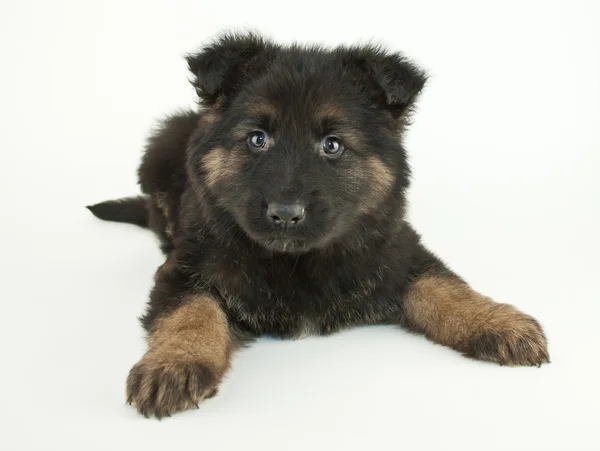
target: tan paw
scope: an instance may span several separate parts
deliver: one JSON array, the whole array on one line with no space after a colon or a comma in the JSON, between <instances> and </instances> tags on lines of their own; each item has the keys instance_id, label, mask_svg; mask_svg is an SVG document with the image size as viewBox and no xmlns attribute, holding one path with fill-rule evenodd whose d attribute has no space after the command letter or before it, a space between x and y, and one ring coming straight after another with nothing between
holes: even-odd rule
<instances>
[{"instance_id":1,"label":"tan paw","mask_svg":"<svg viewBox=\"0 0 600 451\"><path fill-rule=\"evenodd\" d=\"M214 374L207 366L194 362L164 361L156 361L151 358L145 357L132 368L127 379L127 402L134 405L140 413L147 417L154 416L159 419L176 412L186 410L192 407L198 407L199 402L216 394L218 381Z\"/></svg>"},{"instance_id":2,"label":"tan paw","mask_svg":"<svg viewBox=\"0 0 600 451\"><path fill-rule=\"evenodd\" d=\"M550 362L545 335L540 325L534 318L522 313L507 304L498 304L494 316L487 323L462 349L464 355L476 359L496 362L502 365L517 366L521 365L532 366Z\"/></svg>"}]
</instances>

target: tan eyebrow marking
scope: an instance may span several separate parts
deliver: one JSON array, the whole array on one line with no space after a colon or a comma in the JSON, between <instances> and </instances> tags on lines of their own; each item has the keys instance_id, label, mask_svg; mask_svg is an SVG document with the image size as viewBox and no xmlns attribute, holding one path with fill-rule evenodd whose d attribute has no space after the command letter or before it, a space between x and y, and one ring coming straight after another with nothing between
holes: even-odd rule
<instances>
[{"instance_id":1,"label":"tan eyebrow marking","mask_svg":"<svg viewBox=\"0 0 600 451\"><path fill-rule=\"evenodd\" d=\"M275 105L270 102L266 101L257 101L259 102L252 103L247 110L249 115L254 116L263 116L272 117L276 115L278 111Z\"/></svg>"},{"instance_id":2,"label":"tan eyebrow marking","mask_svg":"<svg viewBox=\"0 0 600 451\"><path fill-rule=\"evenodd\" d=\"M335 121L336 120L343 119L342 110L341 106L337 103L333 102L324 102L317 110L317 118L320 120L325 120L330 119Z\"/></svg>"}]
</instances>

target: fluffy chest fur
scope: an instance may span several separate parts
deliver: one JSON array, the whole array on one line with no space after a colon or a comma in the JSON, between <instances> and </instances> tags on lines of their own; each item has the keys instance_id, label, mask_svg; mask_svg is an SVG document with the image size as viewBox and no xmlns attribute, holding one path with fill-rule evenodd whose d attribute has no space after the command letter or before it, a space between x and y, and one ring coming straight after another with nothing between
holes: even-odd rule
<instances>
[{"instance_id":1,"label":"fluffy chest fur","mask_svg":"<svg viewBox=\"0 0 600 451\"><path fill-rule=\"evenodd\" d=\"M190 240L185 248L185 266L191 269L195 283L216 293L222 300L224 309L232 322L254 333L285 337L326 334L358 324L379 323L386 318L400 316L398 299L401 294L401 289L409 275L403 262L414 258L414 248L401 244L415 233L406 224L392 242L373 243L369 253L346 252L341 249L331 249L327 252L314 252L306 254L290 255L266 252L248 240L242 238L226 243L213 236L208 227L203 228L200 239Z\"/></svg>"}]
</instances>

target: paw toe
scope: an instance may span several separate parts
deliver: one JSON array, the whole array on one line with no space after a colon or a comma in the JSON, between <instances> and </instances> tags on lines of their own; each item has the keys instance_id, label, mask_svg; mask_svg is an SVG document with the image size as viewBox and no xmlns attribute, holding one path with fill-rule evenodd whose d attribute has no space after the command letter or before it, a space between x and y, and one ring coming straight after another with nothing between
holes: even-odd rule
<instances>
[{"instance_id":1,"label":"paw toe","mask_svg":"<svg viewBox=\"0 0 600 451\"><path fill-rule=\"evenodd\" d=\"M470 341L463 351L466 356L482 360L490 361L509 366L539 366L543 363L549 363L549 357L546 339L541 327L536 320L526 315L520 314L510 323L502 327L486 330Z\"/></svg>"},{"instance_id":2,"label":"paw toe","mask_svg":"<svg viewBox=\"0 0 600 451\"><path fill-rule=\"evenodd\" d=\"M216 380L212 373L206 366L195 363L174 363L150 364L141 361L131 369L127 381L127 402L131 405L135 405L139 412L147 417L154 416L159 419L179 411L185 410L195 406L209 395L216 393Z\"/></svg>"}]
</instances>

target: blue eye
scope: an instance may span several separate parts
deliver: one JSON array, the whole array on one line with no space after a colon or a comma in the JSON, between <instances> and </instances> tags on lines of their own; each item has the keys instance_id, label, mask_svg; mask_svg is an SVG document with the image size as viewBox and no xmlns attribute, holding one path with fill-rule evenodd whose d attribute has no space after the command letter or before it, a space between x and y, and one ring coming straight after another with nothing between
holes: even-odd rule
<instances>
[{"instance_id":1,"label":"blue eye","mask_svg":"<svg viewBox=\"0 0 600 451\"><path fill-rule=\"evenodd\" d=\"M344 150L344 147L340 139L334 136L329 136L324 139L322 143L323 154L329 158L335 158L340 157Z\"/></svg>"},{"instance_id":2,"label":"blue eye","mask_svg":"<svg viewBox=\"0 0 600 451\"><path fill-rule=\"evenodd\" d=\"M259 131L254 131L248 136L247 143L251 150L261 150L265 148L267 144L268 139L266 133Z\"/></svg>"}]
</instances>

